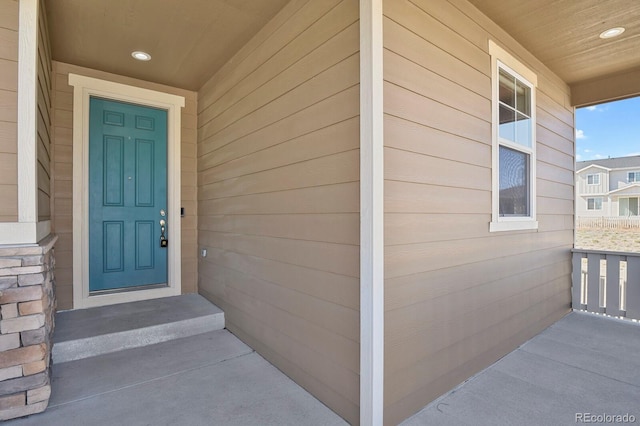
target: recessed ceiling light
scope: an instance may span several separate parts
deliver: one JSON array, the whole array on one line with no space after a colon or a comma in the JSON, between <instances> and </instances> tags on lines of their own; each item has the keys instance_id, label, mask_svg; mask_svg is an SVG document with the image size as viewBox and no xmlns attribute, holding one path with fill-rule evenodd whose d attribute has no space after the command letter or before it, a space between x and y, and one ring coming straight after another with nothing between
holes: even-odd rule
<instances>
[{"instance_id":1,"label":"recessed ceiling light","mask_svg":"<svg viewBox=\"0 0 640 426\"><path fill-rule=\"evenodd\" d=\"M135 51L131 53L131 56L136 59L142 61L147 61L151 60L151 55L145 52L141 51Z\"/></svg>"},{"instance_id":2,"label":"recessed ceiling light","mask_svg":"<svg viewBox=\"0 0 640 426\"><path fill-rule=\"evenodd\" d=\"M621 27L616 27L604 31L598 36L603 39L613 38L618 36L622 34L625 30L625 28Z\"/></svg>"}]
</instances>

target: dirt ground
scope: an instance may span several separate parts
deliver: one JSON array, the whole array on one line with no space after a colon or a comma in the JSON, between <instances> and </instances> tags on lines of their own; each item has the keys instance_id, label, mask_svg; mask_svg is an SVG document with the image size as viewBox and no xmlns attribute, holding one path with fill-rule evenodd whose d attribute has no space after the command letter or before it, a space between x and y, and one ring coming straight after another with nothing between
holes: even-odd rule
<instances>
[{"instance_id":1,"label":"dirt ground","mask_svg":"<svg viewBox=\"0 0 640 426\"><path fill-rule=\"evenodd\" d=\"M575 237L576 235L575 247L578 248L599 250L627 252L640 252L640 229L635 228L625 229L582 228L576 230Z\"/></svg>"}]
</instances>

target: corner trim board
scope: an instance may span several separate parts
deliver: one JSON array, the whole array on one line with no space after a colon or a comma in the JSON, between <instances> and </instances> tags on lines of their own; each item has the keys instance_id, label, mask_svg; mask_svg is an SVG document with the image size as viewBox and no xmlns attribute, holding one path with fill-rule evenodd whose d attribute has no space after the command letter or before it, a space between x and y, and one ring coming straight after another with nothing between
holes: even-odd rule
<instances>
[{"instance_id":1,"label":"corner trim board","mask_svg":"<svg viewBox=\"0 0 640 426\"><path fill-rule=\"evenodd\" d=\"M383 19L382 0L360 0L360 207L360 425L378 426L383 424L384 368L384 205L383 189L384 185L383 84Z\"/></svg>"}]
</instances>

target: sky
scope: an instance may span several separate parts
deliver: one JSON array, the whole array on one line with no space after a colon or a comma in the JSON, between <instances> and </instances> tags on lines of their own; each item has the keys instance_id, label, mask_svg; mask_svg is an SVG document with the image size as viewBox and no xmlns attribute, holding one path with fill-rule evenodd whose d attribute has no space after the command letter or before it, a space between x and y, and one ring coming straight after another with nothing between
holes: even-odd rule
<instances>
[{"instance_id":1,"label":"sky","mask_svg":"<svg viewBox=\"0 0 640 426\"><path fill-rule=\"evenodd\" d=\"M581 161L613 157L640 155L640 97L616 101L589 107L580 108L576 110L576 161Z\"/></svg>"}]
</instances>

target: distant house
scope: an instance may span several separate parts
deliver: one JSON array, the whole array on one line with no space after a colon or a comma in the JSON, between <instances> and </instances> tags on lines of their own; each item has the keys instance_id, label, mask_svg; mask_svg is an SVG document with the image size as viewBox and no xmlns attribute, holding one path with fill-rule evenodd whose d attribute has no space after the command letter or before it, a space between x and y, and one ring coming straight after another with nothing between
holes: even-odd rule
<instances>
[{"instance_id":1,"label":"distant house","mask_svg":"<svg viewBox=\"0 0 640 426\"><path fill-rule=\"evenodd\" d=\"M607 216L638 216L640 211L640 156L632 156L576 162L576 215L580 217Z\"/></svg>"}]
</instances>

